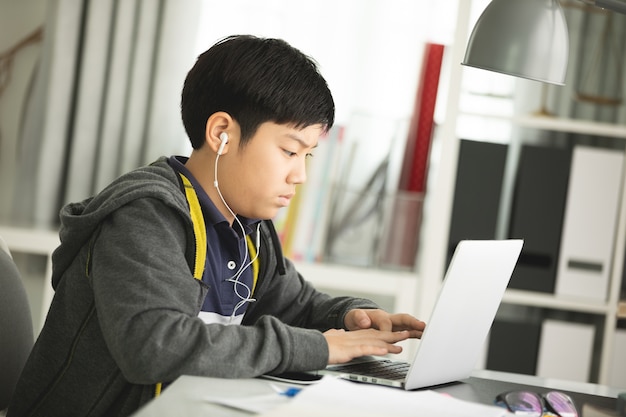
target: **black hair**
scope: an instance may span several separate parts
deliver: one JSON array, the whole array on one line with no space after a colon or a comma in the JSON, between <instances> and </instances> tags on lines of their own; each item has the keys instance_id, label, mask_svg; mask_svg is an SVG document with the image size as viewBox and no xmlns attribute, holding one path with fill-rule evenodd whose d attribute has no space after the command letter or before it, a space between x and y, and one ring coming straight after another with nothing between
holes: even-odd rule
<instances>
[{"instance_id":1,"label":"black hair","mask_svg":"<svg viewBox=\"0 0 626 417\"><path fill-rule=\"evenodd\" d=\"M320 123L326 131L333 126L335 108L333 98L325 80L320 73L316 62L281 39L261 38L249 35L235 35L223 39L200 55L186 77L182 91L181 104L182 119L193 148L198 149L204 144L206 124L209 117L216 112L223 111L229 114L241 127L241 145L245 144L254 134L260 124L270 121L280 124L293 124L297 129Z\"/></svg>"}]
</instances>

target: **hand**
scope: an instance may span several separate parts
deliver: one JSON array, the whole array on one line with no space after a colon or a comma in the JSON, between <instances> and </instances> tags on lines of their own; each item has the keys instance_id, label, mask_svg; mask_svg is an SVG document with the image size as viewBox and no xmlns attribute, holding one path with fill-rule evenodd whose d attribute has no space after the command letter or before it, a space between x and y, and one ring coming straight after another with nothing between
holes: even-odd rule
<instances>
[{"instance_id":1,"label":"hand","mask_svg":"<svg viewBox=\"0 0 626 417\"><path fill-rule=\"evenodd\" d=\"M346 328L351 331L355 330L372 328L384 331L400 331L405 330L409 332L409 338L421 338L426 325L425 323L408 314L391 314L383 310L377 309L355 309L348 312L345 317L344 322Z\"/></svg>"},{"instance_id":2,"label":"hand","mask_svg":"<svg viewBox=\"0 0 626 417\"><path fill-rule=\"evenodd\" d=\"M410 331L399 331L395 332L387 331L382 331L370 328L361 330L349 331L334 329L324 332L324 336L328 344L329 352L328 364L335 364L347 362L355 358L368 355L376 355L381 356L390 353L396 354L402 352L402 347L393 344L406 339L410 336Z\"/></svg>"}]
</instances>

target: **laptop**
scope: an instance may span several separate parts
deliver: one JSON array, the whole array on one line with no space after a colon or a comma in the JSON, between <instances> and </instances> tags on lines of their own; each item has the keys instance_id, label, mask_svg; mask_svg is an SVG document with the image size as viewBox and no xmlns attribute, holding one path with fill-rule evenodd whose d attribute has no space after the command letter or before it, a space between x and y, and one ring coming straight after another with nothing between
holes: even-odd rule
<instances>
[{"instance_id":1,"label":"laptop","mask_svg":"<svg viewBox=\"0 0 626 417\"><path fill-rule=\"evenodd\" d=\"M448 268L435 305L411 363L396 361L378 357L365 357L340 365L331 365L314 373L321 375L334 375L354 381L398 387L410 390L444 384L467 378L475 367L521 251L524 240L465 240L458 243ZM368 367L372 372L362 370Z\"/></svg>"}]
</instances>

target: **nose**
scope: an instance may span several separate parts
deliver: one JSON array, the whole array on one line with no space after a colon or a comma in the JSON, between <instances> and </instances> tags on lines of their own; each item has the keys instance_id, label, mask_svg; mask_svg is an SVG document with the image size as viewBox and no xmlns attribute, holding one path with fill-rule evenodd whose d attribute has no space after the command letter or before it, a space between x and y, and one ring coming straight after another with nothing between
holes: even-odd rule
<instances>
[{"instance_id":1,"label":"nose","mask_svg":"<svg viewBox=\"0 0 626 417\"><path fill-rule=\"evenodd\" d=\"M306 171L306 162L305 158L298 158L291 170L288 177L288 182L292 184L301 184L305 183L307 178Z\"/></svg>"}]
</instances>

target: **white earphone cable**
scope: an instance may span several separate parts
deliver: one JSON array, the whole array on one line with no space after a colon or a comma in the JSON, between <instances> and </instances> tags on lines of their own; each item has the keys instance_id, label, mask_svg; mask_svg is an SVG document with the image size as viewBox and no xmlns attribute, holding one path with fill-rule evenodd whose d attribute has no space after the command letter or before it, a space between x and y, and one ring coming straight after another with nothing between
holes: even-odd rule
<instances>
[{"instance_id":1,"label":"white earphone cable","mask_svg":"<svg viewBox=\"0 0 626 417\"><path fill-rule=\"evenodd\" d=\"M247 303L257 301L253 298L251 298L252 290L249 286L239 280L245 269L251 266L259 256L260 242L260 222L257 227L256 252L255 257L246 263L248 256L248 252L247 247L244 253L244 258L238 271L226 281L234 283L234 290L236 295L241 299L235 306L231 315L230 320L233 320L238 309ZM245 230L241 222L226 202L222 194L218 184L217 174L218 170L218 163L220 155L219 152L216 156L214 167L214 185L222 202L239 226L242 232L242 236L245 236ZM242 286L247 294L245 296L240 293L238 287Z\"/></svg>"}]
</instances>

